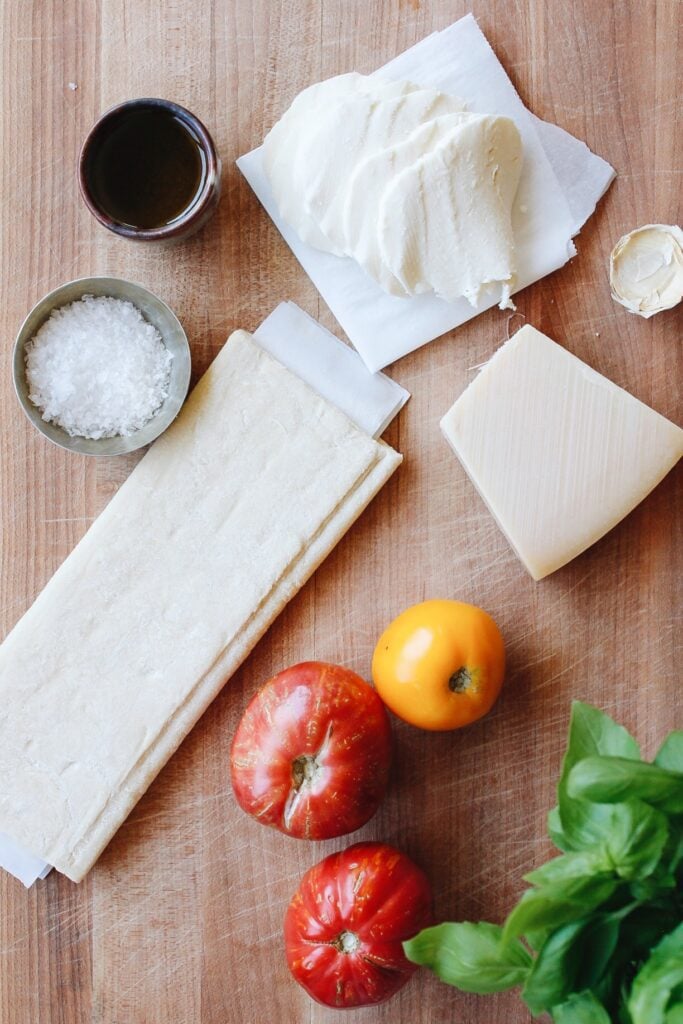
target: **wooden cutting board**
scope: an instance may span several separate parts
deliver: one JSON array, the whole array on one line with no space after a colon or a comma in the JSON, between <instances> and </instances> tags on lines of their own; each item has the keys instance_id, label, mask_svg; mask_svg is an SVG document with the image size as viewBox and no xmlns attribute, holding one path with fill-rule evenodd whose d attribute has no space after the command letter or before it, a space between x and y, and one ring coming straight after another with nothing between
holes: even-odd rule
<instances>
[{"instance_id":1,"label":"wooden cutting board","mask_svg":"<svg viewBox=\"0 0 683 1024\"><path fill-rule=\"evenodd\" d=\"M544 817L552 804L572 697L595 702L634 730L649 757L667 730L680 724L681 470L674 471L646 501L594 548L539 585L526 575L439 434L438 419L508 333L526 319L664 415L681 422L681 308L643 322L612 303L606 274L609 251L621 233L645 222L680 223L680 4L675 0L619 2L474 0L471 7L527 105L583 139L617 168L620 177L578 239L579 255L570 265L519 295L517 317L495 310L401 361L390 371L414 396L385 437L406 456L401 470L276 623L148 792L85 882L77 886L55 873L29 891L3 873L0 878L0 1022L6 1024L321 1024L342 1018L314 1004L287 976L281 933L283 910L305 869L349 840L306 845L262 828L238 811L229 785L228 758L233 731L248 698L275 670L308 657L338 661L367 676L375 639L394 613L427 596L455 597L485 606L499 622L508 643L509 669L504 696L486 721L461 733L431 736L395 722L396 762L391 793L374 820L354 838L376 838L398 845L418 861L433 880L439 917L500 920L523 888L522 874L549 856ZM234 327L254 328L281 299L290 298L339 334L334 321L234 166L235 157L256 145L301 87L351 68L365 73L470 10L462 0L258 0L26 0L2 5L2 373L0 377L0 631L10 629L128 474L136 459L89 460L54 449L27 424L11 391L9 360L14 335L25 313L42 294L69 278L100 273L124 276L150 287L175 308L191 339L195 378L203 371ZM99 112L120 100L145 94L173 98L197 112L213 132L224 161L223 197L217 216L196 238L176 247L136 245L112 236L94 222L77 196L75 168L80 142ZM370 1022L520 1024L531 1019L515 993L484 999L460 995L421 971L392 1003L344 1018Z\"/></svg>"}]
</instances>

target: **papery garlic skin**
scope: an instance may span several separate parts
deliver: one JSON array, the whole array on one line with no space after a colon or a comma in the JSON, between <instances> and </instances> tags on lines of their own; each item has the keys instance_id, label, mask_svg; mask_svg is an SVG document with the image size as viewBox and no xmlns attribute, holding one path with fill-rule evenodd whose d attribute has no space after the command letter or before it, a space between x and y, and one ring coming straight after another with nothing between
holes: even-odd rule
<instances>
[{"instance_id":1,"label":"papery garlic skin","mask_svg":"<svg viewBox=\"0 0 683 1024\"><path fill-rule=\"evenodd\" d=\"M618 240L610 256L610 281L612 297L629 311L646 318L677 305L683 297L683 231L677 225L649 224L629 232Z\"/></svg>"}]
</instances>

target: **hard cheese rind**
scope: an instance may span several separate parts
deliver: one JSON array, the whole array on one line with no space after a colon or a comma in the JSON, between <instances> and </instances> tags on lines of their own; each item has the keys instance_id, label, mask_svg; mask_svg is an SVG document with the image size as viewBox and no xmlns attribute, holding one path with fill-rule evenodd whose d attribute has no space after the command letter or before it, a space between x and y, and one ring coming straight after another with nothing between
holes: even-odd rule
<instances>
[{"instance_id":1,"label":"hard cheese rind","mask_svg":"<svg viewBox=\"0 0 683 1024\"><path fill-rule=\"evenodd\" d=\"M0 648L0 829L77 882L81 879L174 750L279 612L328 553L399 464L399 454L369 437L240 331L234 334L196 387L177 421L149 452Z\"/></svg>"},{"instance_id":2,"label":"hard cheese rind","mask_svg":"<svg viewBox=\"0 0 683 1024\"><path fill-rule=\"evenodd\" d=\"M683 454L683 430L624 391L528 324L499 349L441 421L442 431L507 538L536 581L558 569L594 543L630 512L663 478Z\"/></svg>"}]
</instances>

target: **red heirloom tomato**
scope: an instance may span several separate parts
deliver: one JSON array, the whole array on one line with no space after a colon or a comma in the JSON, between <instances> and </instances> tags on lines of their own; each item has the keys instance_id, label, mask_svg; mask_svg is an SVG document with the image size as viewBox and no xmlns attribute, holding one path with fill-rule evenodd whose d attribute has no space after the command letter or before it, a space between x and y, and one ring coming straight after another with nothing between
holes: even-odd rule
<instances>
[{"instance_id":1,"label":"red heirloom tomato","mask_svg":"<svg viewBox=\"0 0 683 1024\"><path fill-rule=\"evenodd\" d=\"M343 667L317 662L307 662L288 668L266 683L249 704L235 734L231 754L231 779L239 806L260 821L295 837L318 840L342 835L358 829L372 817L386 792L391 754L391 736L388 712L375 690L360 677Z\"/></svg>"},{"instance_id":2,"label":"red heirloom tomato","mask_svg":"<svg viewBox=\"0 0 683 1024\"><path fill-rule=\"evenodd\" d=\"M394 995L408 980L417 966L405 958L402 943L432 922L430 885L425 875L406 855L387 845L379 843L358 843L321 861L306 873L286 913L284 930L288 965L293 976L315 1000L330 1007L347 1008L378 1003Z\"/></svg>"}]
</instances>

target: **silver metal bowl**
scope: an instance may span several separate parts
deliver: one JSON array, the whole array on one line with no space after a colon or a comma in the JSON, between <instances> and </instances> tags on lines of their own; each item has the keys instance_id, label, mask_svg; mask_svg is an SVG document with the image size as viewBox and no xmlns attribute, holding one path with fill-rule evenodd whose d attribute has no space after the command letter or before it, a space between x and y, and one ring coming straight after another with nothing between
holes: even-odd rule
<instances>
[{"instance_id":1,"label":"silver metal bowl","mask_svg":"<svg viewBox=\"0 0 683 1024\"><path fill-rule=\"evenodd\" d=\"M91 277L78 279L61 285L41 299L32 309L22 324L16 339L13 352L13 377L15 389L23 410L36 428L47 438L60 447L85 455L109 456L132 452L154 441L173 421L182 407L189 387L191 366L190 350L186 334L174 313L164 302L140 285L113 277ZM25 347L54 310L81 298L85 295L104 296L130 301L159 332L166 347L172 354L169 394L156 414L139 430L131 435L92 439L70 435L60 427L43 419L40 411L29 399L26 376Z\"/></svg>"}]
</instances>

